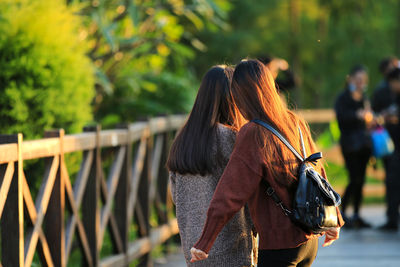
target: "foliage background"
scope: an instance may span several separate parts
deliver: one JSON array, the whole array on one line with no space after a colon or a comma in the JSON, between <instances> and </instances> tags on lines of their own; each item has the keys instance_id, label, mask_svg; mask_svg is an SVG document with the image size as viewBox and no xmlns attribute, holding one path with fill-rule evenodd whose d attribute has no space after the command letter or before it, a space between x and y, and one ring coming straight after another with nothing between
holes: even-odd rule
<instances>
[{"instance_id":1,"label":"foliage background","mask_svg":"<svg viewBox=\"0 0 400 267\"><path fill-rule=\"evenodd\" d=\"M57 0L53 1L35 0L0 0L0 68L0 89L2 93L0 112L0 120L6 132L23 132L28 138L40 136L45 129L59 127L67 128L67 132L75 132L93 120L101 123L106 128L116 124L154 115L189 112L193 102L196 91L203 74L212 65L223 63L234 64L244 57L276 56L287 60L295 74L297 88L289 94L299 108L327 108L332 106L335 97L342 88L348 70L356 63L364 63L370 70L370 93L381 78L377 66L382 58L391 55L398 55L400 50L400 3L395 0L378 1L368 0L150 0Z\"/></svg>"},{"instance_id":2,"label":"foliage background","mask_svg":"<svg viewBox=\"0 0 400 267\"><path fill-rule=\"evenodd\" d=\"M68 132L80 132L83 126L92 119L92 111L91 104L94 94L93 90L95 78L91 61L86 55L87 44L76 31L81 27L79 18L73 14L73 10L58 1L0 0L0 115L1 133L12 133L23 132L26 139L41 137L44 131L53 128L64 128Z\"/></svg>"},{"instance_id":3,"label":"foliage background","mask_svg":"<svg viewBox=\"0 0 400 267\"><path fill-rule=\"evenodd\" d=\"M201 74L211 64L224 61L237 63L240 59L248 56L255 57L270 55L287 59L296 75L298 87L292 95L296 100L298 107L307 108L332 107L334 99L343 86L346 75L352 65L359 63L365 64L369 68L370 78L370 93L381 78L378 72L378 65L382 57L399 54L399 23L400 5L399 1L349 0L249 0L245 1L233 0L228 20L230 26L228 30L216 33L205 30L199 34L201 40L209 46L205 53L199 52L197 58L196 67Z\"/></svg>"},{"instance_id":4,"label":"foliage background","mask_svg":"<svg viewBox=\"0 0 400 267\"><path fill-rule=\"evenodd\" d=\"M98 70L96 90L97 94L94 109L96 119L107 125L134 120L140 117L160 114L189 112L197 87L202 76L210 66L223 63L235 64L245 57L258 57L267 55L286 58L295 74L297 86L290 96L299 108L328 108L332 106L335 97L342 88L347 73L353 64L361 63L366 65L370 72L370 93L381 78L378 69L378 63L383 57L399 54L400 3L395 0L378 1L370 0L230 0L175 0L89 1L69 1L72 6L78 4L84 7L82 12L88 31L88 39L92 46L91 56Z\"/></svg>"},{"instance_id":5,"label":"foliage background","mask_svg":"<svg viewBox=\"0 0 400 267\"><path fill-rule=\"evenodd\" d=\"M212 31L216 29L223 29L226 25L228 2L224 0L216 1L194 1L172 0L88 1L69 1L69 6L80 6L82 18L86 26L85 33L90 46L89 55L94 63L97 71L96 97L94 103L95 118L107 128L118 123L132 121L139 118L163 114L188 112L191 107L199 80L197 71L193 63L196 59L196 51L203 51L206 46L197 38L197 34L204 30Z\"/></svg>"}]
</instances>

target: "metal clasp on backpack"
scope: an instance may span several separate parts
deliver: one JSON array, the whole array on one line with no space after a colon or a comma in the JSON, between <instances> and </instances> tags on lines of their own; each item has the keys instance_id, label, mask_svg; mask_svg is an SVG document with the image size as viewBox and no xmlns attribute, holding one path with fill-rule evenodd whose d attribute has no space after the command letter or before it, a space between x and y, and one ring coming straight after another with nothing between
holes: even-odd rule
<instances>
[{"instance_id":1,"label":"metal clasp on backpack","mask_svg":"<svg viewBox=\"0 0 400 267\"><path fill-rule=\"evenodd\" d=\"M292 215L291 214L292 212L286 208L285 207L282 202L276 204L279 205L283 211L286 216Z\"/></svg>"},{"instance_id":2,"label":"metal clasp on backpack","mask_svg":"<svg viewBox=\"0 0 400 267\"><path fill-rule=\"evenodd\" d=\"M268 188L267 186L266 194L272 198L276 205L280 207L286 216L290 216L292 212L285 207L283 203L277 195L274 189L270 186Z\"/></svg>"},{"instance_id":3,"label":"metal clasp on backpack","mask_svg":"<svg viewBox=\"0 0 400 267\"><path fill-rule=\"evenodd\" d=\"M272 196L275 192L275 191L272 187L268 187L266 191L266 192L268 196Z\"/></svg>"}]
</instances>

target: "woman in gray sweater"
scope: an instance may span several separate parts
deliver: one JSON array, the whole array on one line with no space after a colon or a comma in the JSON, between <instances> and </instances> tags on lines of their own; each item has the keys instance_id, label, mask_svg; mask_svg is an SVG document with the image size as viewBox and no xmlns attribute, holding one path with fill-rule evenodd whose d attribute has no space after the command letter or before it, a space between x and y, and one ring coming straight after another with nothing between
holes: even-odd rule
<instances>
[{"instance_id":1,"label":"woman in gray sweater","mask_svg":"<svg viewBox=\"0 0 400 267\"><path fill-rule=\"evenodd\" d=\"M225 227L219 235L213 248L210 252L207 260L199 262L191 263L190 249L201 235L202 228L206 218L206 213L216 187L221 176L228 162L234 145L236 132L241 125L243 120L232 101L230 86L233 69L225 66L215 66L210 69L203 78L199 91L192 110L186 123L175 139L171 149L167 165L170 171L170 177L173 200L176 206L176 212L184 254L188 266L227 267L233 267L252 266L252 224L247 208L242 208Z\"/></svg>"}]
</instances>

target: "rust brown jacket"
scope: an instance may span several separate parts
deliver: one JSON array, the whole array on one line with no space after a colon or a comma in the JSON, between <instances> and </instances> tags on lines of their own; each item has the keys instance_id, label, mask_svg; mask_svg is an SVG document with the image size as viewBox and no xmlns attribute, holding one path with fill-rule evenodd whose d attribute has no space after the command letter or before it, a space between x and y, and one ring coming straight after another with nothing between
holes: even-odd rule
<instances>
[{"instance_id":1,"label":"rust brown jacket","mask_svg":"<svg viewBox=\"0 0 400 267\"><path fill-rule=\"evenodd\" d=\"M319 237L319 235L308 234L292 223L291 221L275 203L272 199L265 194L266 189L264 185L260 183L262 178L266 179L275 190L283 202L287 207L291 208L296 184L294 183L290 186L279 183L272 177L268 176L268 172L261 153L262 149L256 142L257 127L262 127L250 122L241 128L237 136L235 147L228 164L218 184L207 213L207 219L200 238L194 247L208 253L220 231L238 210L239 211L247 202L249 207L252 220L259 235L259 250L272 249L296 248L310 239ZM342 217L338 209L340 227L344 224ZM326 179L324 170L322 167L321 173Z\"/></svg>"}]
</instances>

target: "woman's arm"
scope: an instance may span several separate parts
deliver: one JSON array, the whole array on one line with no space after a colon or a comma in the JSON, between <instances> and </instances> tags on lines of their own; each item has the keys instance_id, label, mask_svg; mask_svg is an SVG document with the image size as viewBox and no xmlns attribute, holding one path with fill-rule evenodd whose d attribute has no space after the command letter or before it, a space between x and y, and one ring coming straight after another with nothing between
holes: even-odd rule
<instances>
[{"instance_id":1,"label":"woman's arm","mask_svg":"<svg viewBox=\"0 0 400 267\"><path fill-rule=\"evenodd\" d=\"M246 127L245 130L238 134L236 144L230 160L216 188L207 213L207 219L204 226L202 234L200 238L194 247L206 253L210 250L219 233L226 224L245 204L251 197L259 187L262 175L262 163L260 149L256 143L254 136L254 127Z\"/></svg>"},{"instance_id":2,"label":"woman's arm","mask_svg":"<svg viewBox=\"0 0 400 267\"><path fill-rule=\"evenodd\" d=\"M232 157L217 187L207 213L207 219L200 238L194 247L208 253L219 233L225 225L245 204L258 188L260 186L261 176L250 169L242 160L237 157Z\"/></svg>"}]
</instances>

